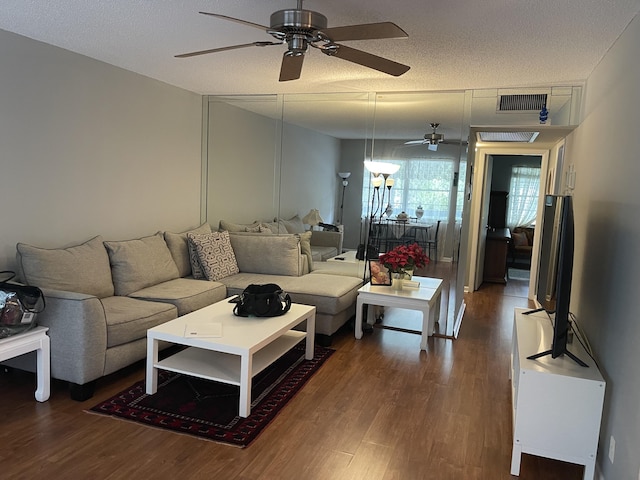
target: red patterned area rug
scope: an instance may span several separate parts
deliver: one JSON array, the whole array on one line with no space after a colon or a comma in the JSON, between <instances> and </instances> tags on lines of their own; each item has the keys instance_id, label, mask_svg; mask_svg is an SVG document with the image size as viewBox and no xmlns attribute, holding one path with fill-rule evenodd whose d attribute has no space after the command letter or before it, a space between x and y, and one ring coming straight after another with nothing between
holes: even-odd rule
<instances>
[{"instance_id":1,"label":"red patterned area rug","mask_svg":"<svg viewBox=\"0 0 640 480\"><path fill-rule=\"evenodd\" d=\"M304 341L253 378L251 415L247 418L238 417L239 399L239 387L163 371L159 372L157 394L145 395L145 380L140 381L117 395L91 408L88 412L112 416L150 426L196 436L204 439L241 447L249 445L330 356L334 350L316 345L314 360L304 359Z\"/></svg>"}]
</instances>

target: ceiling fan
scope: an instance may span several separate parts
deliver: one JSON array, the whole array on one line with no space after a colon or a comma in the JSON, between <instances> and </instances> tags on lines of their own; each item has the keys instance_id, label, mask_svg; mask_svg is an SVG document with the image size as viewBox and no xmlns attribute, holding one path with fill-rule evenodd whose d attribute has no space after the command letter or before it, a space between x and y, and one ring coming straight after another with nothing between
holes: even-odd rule
<instances>
[{"instance_id":1,"label":"ceiling fan","mask_svg":"<svg viewBox=\"0 0 640 480\"><path fill-rule=\"evenodd\" d=\"M437 151L438 144L442 143L444 140L444 135L442 134L436 133L436 129L439 127L440 123L430 123L430 126L433 130L433 132L427 132L421 140L417 140L405 142L405 145L427 145L429 150Z\"/></svg>"},{"instance_id":2,"label":"ceiling fan","mask_svg":"<svg viewBox=\"0 0 640 480\"><path fill-rule=\"evenodd\" d=\"M204 12L199 13L264 30L278 41L260 41L175 55L177 59L255 46L260 47L287 44L288 49L284 54L281 66L279 81L288 81L300 78L304 57L309 46L316 48L328 56L340 58L393 76L400 76L411 68L391 60L337 43L342 41L395 38L408 38L407 33L392 22L373 23L327 28L327 17L319 13L302 9L302 0L297 0L297 9L278 10L270 16L270 27L219 14Z\"/></svg>"}]
</instances>

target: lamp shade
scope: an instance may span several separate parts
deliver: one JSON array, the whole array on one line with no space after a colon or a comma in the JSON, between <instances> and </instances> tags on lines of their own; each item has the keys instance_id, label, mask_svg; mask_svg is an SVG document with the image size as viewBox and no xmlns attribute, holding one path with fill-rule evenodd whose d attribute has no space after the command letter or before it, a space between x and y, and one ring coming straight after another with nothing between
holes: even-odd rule
<instances>
[{"instance_id":1,"label":"lamp shade","mask_svg":"<svg viewBox=\"0 0 640 480\"><path fill-rule=\"evenodd\" d=\"M395 173L400 169L400 165L385 162L371 161L364 161L365 168L371 172L375 176L382 174L387 175L391 175Z\"/></svg>"},{"instance_id":2,"label":"lamp shade","mask_svg":"<svg viewBox=\"0 0 640 480\"><path fill-rule=\"evenodd\" d=\"M311 209L309 213L302 218L302 222L311 226L315 226L319 224L319 223L323 223L323 219L321 217L318 210L316 209Z\"/></svg>"}]
</instances>

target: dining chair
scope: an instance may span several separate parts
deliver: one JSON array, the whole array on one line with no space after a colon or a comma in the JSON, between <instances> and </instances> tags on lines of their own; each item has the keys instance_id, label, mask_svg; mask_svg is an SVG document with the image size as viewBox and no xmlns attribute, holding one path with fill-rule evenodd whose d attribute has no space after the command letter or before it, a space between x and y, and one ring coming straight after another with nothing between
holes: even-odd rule
<instances>
[{"instance_id":1,"label":"dining chair","mask_svg":"<svg viewBox=\"0 0 640 480\"><path fill-rule=\"evenodd\" d=\"M436 264L438 260L438 242L439 230L441 222L442 221L438 220L436 226L435 232L433 238L426 241L428 251L428 255L430 259L434 259ZM431 252L433 248L435 256L436 257L432 257Z\"/></svg>"}]
</instances>

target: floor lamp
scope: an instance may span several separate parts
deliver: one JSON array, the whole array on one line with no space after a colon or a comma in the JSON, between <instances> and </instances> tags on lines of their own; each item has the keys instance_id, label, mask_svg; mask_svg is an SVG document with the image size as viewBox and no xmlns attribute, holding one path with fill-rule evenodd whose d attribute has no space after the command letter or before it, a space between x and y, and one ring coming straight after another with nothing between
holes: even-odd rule
<instances>
[{"instance_id":1,"label":"floor lamp","mask_svg":"<svg viewBox=\"0 0 640 480\"><path fill-rule=\"evenodd\" d=\"M369 260L373 253L373 250L370 255L371 242L373 235L373 224L378 214L380 210L380 220L382 217L382 207L385 195L383 189L382 200L380 197L380 187L384 186L388 189L389 201L391 189L394 183L392 178L389 178L392 174L397 172L400 166L391 163L368 161L364 161L365 167L373 176L372 180L373 188L371 207L369 217L369 226L367 230L367 237L364 246L364 251L363 260ZM367 263L364 270L364 276L363 280L366 281L368 262Z\"/></svg>"},{"instance_id":2,"label":"floor lamp","mask_svg":"<svg viewBox=\"0 0 640 480\"><path fill-rule=\"evenodd\" d=\"M339 172L338 174L342 179L342 196L340 208L340 214L338 220L338 225L342 224L343 220L344 199L345 197L345 190L348 185L348 180L347 180L351 174L351 172Z\"/></svg>"}]
</instances>

